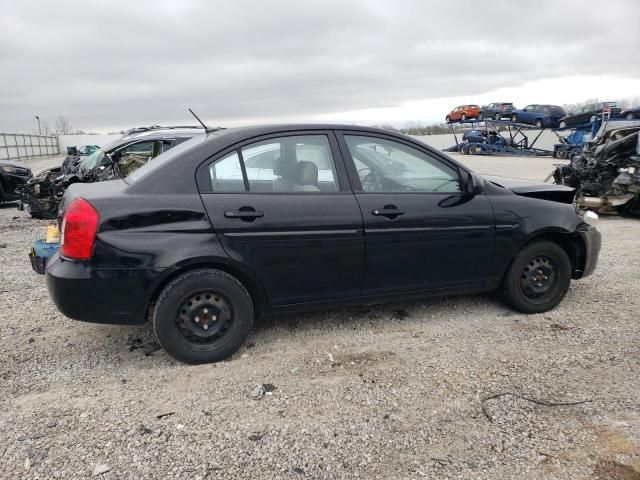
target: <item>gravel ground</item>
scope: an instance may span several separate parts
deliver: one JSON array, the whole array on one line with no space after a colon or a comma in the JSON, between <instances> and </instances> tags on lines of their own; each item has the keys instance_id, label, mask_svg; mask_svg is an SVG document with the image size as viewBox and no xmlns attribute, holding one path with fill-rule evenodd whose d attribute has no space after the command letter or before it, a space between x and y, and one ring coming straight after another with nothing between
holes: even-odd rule
<instances>
[{"instance_id":1,"label":"gravel ground","mask_svg":"<svg viewBox=\"0 0 640 480\"><path fill-rule=\"evenodd\" d=\"M563 304L549 313L526 316L510 311L490 295L433 300L362 309L344 309L260 321L245 347L229 361L214 365L188 366L178 363L161 350L153 352L153 336L149 328L102 326L71 321L59 314L48 297L43 277L31 272L26 252L32 238L45 225L6 205L0 209L0 478L192 478L380 478L565 478L640 479L640 337L637 326L640 309L640 258L637 254L640 220L607 217L600 222L604 243L599 267L592 277L573 283ZM549 170L552 160L458 157L479 171L541 180ZM250 396L255 384L273 384L274 391L256 401ZM47 166L47 161L39 161L33 170Z\"/></svg>"}]
</instances>

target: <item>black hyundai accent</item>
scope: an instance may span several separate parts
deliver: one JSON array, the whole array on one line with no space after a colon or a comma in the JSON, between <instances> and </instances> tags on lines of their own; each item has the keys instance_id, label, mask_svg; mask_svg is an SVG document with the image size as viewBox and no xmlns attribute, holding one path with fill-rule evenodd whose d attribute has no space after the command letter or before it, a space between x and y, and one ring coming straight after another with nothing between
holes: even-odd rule
<instances>
[{"instance_id":1,"label":"black hyundai accent","mask_svg":"<svg viewBox=\"0 0 640 480\"><path fill-rule=\"evenodd\" d=\"M121 180L69 187L60 208L61 249L47 264L46 280L50 294L60 311L70 318L100 323L141 324L151 318L160 344L171 354L184 362L201 363L223 360L233 354L249 335L254 318L260 315L451 294L499 291L510 306L524 313L544 312L558 305L572 280L587 276L595 269L601 236L592 224L596 215L579 216L572 205L574 190L562 186L479 176L447 156L411 138L380 129L349 126L309 125L280 125L221 130L188 140Z\"/></svg>"}]
</instances>

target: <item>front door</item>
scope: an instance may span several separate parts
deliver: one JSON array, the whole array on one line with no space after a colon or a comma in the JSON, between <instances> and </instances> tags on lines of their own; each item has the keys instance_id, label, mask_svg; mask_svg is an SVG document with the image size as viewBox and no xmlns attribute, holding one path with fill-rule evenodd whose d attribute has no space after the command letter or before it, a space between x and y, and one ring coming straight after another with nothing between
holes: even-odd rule
<instances>
[{"instance_id":1,"label":"front door","mask_svg":"<svg viewBox=\"0 0 640 480\"><path fill-rule=\"evenodd\" d=\"M202 198L219 240L230 257L250 268L261 281L271 305L275 306L360 296L364 263L364 247L362 217L355 198L349 187L345 169L333 133L322 131L273 136L249 143L213 159L198 176Z\"/></svg>"},{"instance_id":2,"label":"front door","mask_svg":"<svg viewBox=\"0 0 640 480\"><path fill-rule=\"evenodd\" d=\"M458 167L428 149L386 137L369 134L356 135L345 132L339 138L363 217L365 230L366 263L363 287L363 295L426 290L485 284L488 279L494 248L494 217L491 205L485 195L470 195L464 192Z\"/></svg>"}]
</instances>

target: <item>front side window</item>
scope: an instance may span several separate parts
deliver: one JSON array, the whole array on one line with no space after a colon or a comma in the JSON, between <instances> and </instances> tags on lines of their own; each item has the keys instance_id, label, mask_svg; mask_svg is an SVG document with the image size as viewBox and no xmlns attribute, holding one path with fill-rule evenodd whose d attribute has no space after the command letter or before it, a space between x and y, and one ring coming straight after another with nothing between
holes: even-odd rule
<instances>
[{"instance_id":1,"label":"front side window","mask_svg":"<svg viewBox=\"0 0 640 480\"><path fill-rule=\"evenodd\" d=\"M458 171L438 159L419 150L399 142L373 137L345 135L345 140L356 167L363 191L368 192L396 193L403 192L440 192L445 193L460 192L461 188Z\"/></svg>"}]
</instances>

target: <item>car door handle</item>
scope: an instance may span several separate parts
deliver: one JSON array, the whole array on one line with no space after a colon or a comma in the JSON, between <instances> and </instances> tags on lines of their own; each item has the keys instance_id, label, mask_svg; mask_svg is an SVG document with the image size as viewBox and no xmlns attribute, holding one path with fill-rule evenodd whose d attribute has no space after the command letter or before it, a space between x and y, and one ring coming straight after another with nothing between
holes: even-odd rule
<instances>
[{"instance_id":1,"label":"car door handle","mask_svg":"<svg viewBox=\"0 0 640 480\"><path fill-rule=\"evenodd\" d=\"M264 216L264 212L257 211L251 207L243 207L236 211L227 211L223 214L227 218L237 218L241 219L254 220Z\"/></svg>"},{"instance_id":2,"label":"car door handle","mask_svg":"<svg viewBox=\"0 0 640 480\"><path fill-rule=\"evenodd\" d=\"M399 216L404 214L406 212L399 210L396 206L392 205L386 205L380 209L374 209L371 211L372 215L377 216L384 216L391 219L397 218Z\"/></svg>"}]
</instances>

